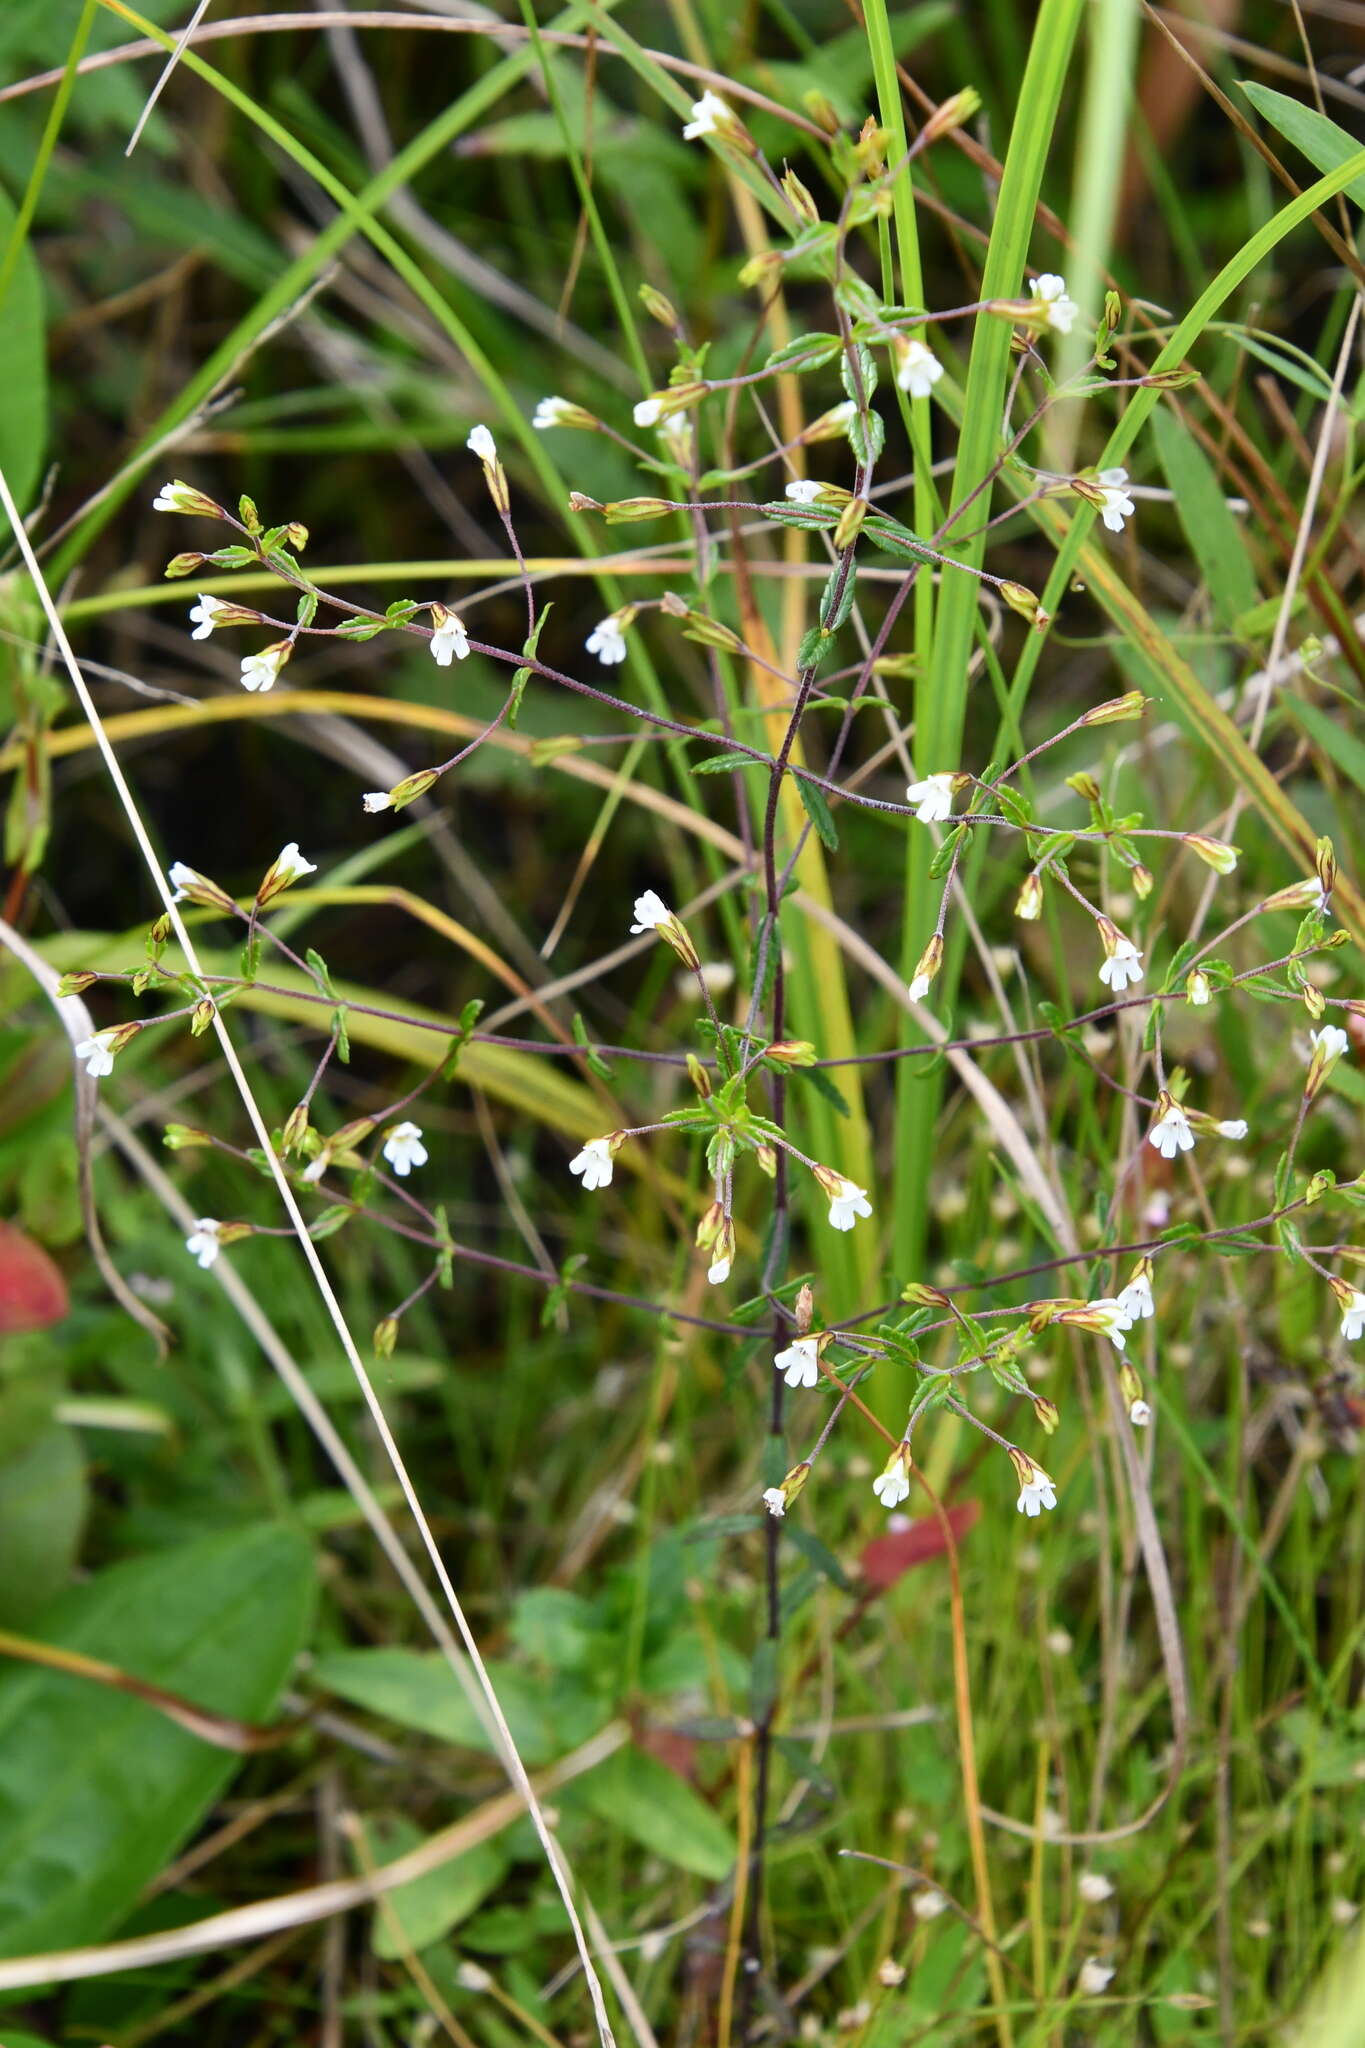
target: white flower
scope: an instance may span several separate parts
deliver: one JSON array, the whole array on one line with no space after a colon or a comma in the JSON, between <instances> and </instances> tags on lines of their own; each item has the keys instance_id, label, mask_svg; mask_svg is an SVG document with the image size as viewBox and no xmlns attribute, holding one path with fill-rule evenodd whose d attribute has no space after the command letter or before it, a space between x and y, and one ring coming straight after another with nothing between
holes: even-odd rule
<instances>
[{"instance_id":1,"label":"white flower","mask_svg":"<svg viewBox=\"0 0 1365 2048\"><path fill-rule=\"evenodd\" d=\"M1114 468L1100 472L1097 480L1104 500L1102 511L1103 523L1108 530L1117 533L1122 532L1125 519L1134 515L1135 505L1127 493L1128 475L1124 468Z\"/></svg>"},{"instance_id":2,"label":"white flower","mask_svg":"<svg viewBox=\"0 0 1365 2048\"><path fill-rule=\"evenodd\" d=\"M1155 1313L1154 1299L1149 1278L1145 1272L1140 1272L1120 1290L1116 1304L1127 1318L1129 1326L1137 1321L1154 1317Z\"/></svg>"},{"instance_id":3,"label":"white flower","mask_svg":"<svg viewBox=\"0 0 1365 2048\"><path fill-rule=\"evenodd\" d=\"M1145 1427L1150 1423L1152 1411L1150 1405L1144 1399L1136 1399L1131 1404L1129 1410L1129 1419L1134 1426Z\"/></svg>"},{"instance_id":4,"label":"white flower","mask_svg":"<svg viewBox=\"0 0 1365 2048\"><path fill-rule=\"evenodd\" d=\"M1017 1502L1017 1510L1030 1518L1037 1518L1044 1509L1055 1509L1056 1503L1055 1482L1040 1468L1033 1464L1030 1478L1022 1482Z\"/></svg>"},{"instance_id":5,"label":"white flower","mask_svg":"<svg viewBox=\"0 0 1365 2048\"><path fill-rule=\"evenodd\" d=\"M1029 282L1030 295L1047 307L1047 325L1059 333L1066 334L1070 332L1079 309L1067 294L1065 280L1056 273L1045 273Z\"/></svg>"},{"instance_id":6,"label":"white flower","mask_svg":"<svg viewBox=\"0 0 1365 2048\"><path fill-rule=\"evenodd\" d=\"M671 918L672 914L667 906L655 891L649 890L634 900L634 922L630 928L632 935L637 935L649 930L654 930Z\"/></svg>"},{"instance_id":7,"label":"white flower","mask_svg":"<svg viewBox=\"0 0 1365 2048\"><path fill-rule=\"evenodd\" d=\"M1119 936L1112 951L1102 964L1098 974L1102 984L1109 986L1115 994L1121 994L1129 984L1141 980L1144 973L1142 955L1130 939Z\"/></svg>"},{"instance_id":8,"label":"white flower","mask_svg":"<svg viewBox=\"0 0 1365 2048\"><path fill-rule=\"evenodd\" d=\"M700 100L691 105L692 121L683 127L683 139L692 140L716 133L720 124L729 121L732 117L727 103L716 94L708 89Z\"/></svg>"},{"instance_id":9,"label":"white flower","mask_svg":"<svg viewBox=\"0 0 1365 2048\"><path fill-rule=\"evenodd\" d=\"M532 421L533 428L543 431L564 424L566 415L571 413L573 409L569 401L557 396L550 396L539 401Z\"/></svg>"},{"instance_id":10,"label":"white flower","mask_svg":"<svg viewBox=\"0 0 1365 2048\"><path fill-rule=\"evenodd\" d=\"M942 822L951 816L952 809L954 774L940 772L909 785L906 792L908 803L918 806L915 812L917 821L929 824Z\"/></svg>"},{"instance_id":11,"label":"white flower","mask_svg":"<svg viewBox=\"0 0 1365 2048\"><path fill-rule=\"evenodd\" d=\"M297 842L289 842L282 850L272 868L273 875L280 888L286 887L310 874L317 872L317 867L302 857Z\"/></svg>"},{"instance_id":12,"label":"white flower","mask_svg":"<svg viewBox=\"0 0 1365 2048\"><path fill-rule=\"evenodd\" d=\"M1246 1138L1249 1127L1246 1121L1241 1119L1219 1121L1217 1128L1218 1134L1228 1140L1239 1141Z\"/></svg>"},{"instance_id":13,"label":"white flower","mask_svg":"<svg viewBox=\"0 0 1365 2048\"><path fill-rule=\"evenodd\" d=\"M445 612L432 635L429 645L431 655L438 665L445 667L451 664L452 659L464 660L469 654L469 644L465 626L456 614Z\"/></svg>"},{"instance_id":14,"label":"white flower","mask_svg":"<svg viewBox=\"0 0 1365 2048\"><path fill-rule=\"evenodd\" d=\"M1077 1889L1082 1900L1088 1904L1096 1904L1104 1902L1113 1895L1114 1886L1108 1878L1098 1872L1083 1872L1078 1880Z\"/></svg>"},{"instance_id":15,"label":"white flower","mask_svg":"<svg viewBox=\"0 0 1365 2048\"><path fill-rule=\"evenodd\" d=\"M800 479L789 482L785 488L785 496L791 502L804 505L812 504L819 499L824 487L820 482L808 479Z\"/></svg>"},{"instance_id":16,"label":"white flower","mask_svg":"<svg viewBox=\"0 0 1365 2048\"><path fill-rule=\"evenodd\" d=\"M399 1177L406 1178L414 1166L421 1167L427 1163L428 1154L422 1142L422 1129L412 1121L403 1121L389 1131L382 1149L383 1155Z\"/></svg>"},{"instance_id":17,"label":"white flower","mask_svg":"<svg viewBox=\"0 0 1365 2048\"><path fill-rule=\"evenodd\" d=\"M929 398L934 385L943 373L943 366L931 349L917 339L910 339L900 351L896 377L897 385L914 399Z\"/></svg>"},{"instance_id":18,"label":"white flower","mask_svg":"<svg viewBox=\"0 0 1365 2048\"><path fill-rule=\"evenodd\" d=\"M466 443L467 448L483 461L491 463L497 460L496 444L490 431L485 425L479 424L471 430Z\"/></svg>"},{"instance_id":19,"label":"white flower","mask_svg":"<svg viewBox=\"0 0 1365 2048\"><path fill-rule=\"evenodd\" d=\"M85 1062L87 1074L92 1078L98 1079L108 1075L113 1071L114 1058L110 1043L116 1034L111 1030L103 1030L79 1042L74 1047L75 1058Z\"/></svg>"},{"instance_id":20,"label":"white flower","mask_svg":"<svg viewBox=\"0 0 1365 2048\"><path fill-rule=\"evenodd\" d=\"M775 1369L784 1374L786 1386L793 1389L815 1387L820 1379L818 1360L819 1346L817 1337L796 1338L791 1345L774 1356Z\"/></svg>"},{"instance_id":21,"label":"white flower","mask_svg":"<svg viewBox=\"0 0 1365 2048\"><path fill-rule=\"evenodd\" d=\"M265 652L243 658L240 665L241 671L240 679L243 687L250 692L264 692L271 689L278 677L281 662L279 652L268 648Z\"/></svg>"},{"instance_id":22,"label":"white flower","mask_svg":"<svg viewBox=\"0 0 1365 2048\"><path fill-rule=\"evenodd\" d=\"M604 666L620 664L626 659L627 647L623 629L614 615L601 620L588 637L585 644L588 653L595 655Z\"/></svg>"},{"instance_id":23,"label":"white flower","mask_svg":"<svg viewBox=\"0 0 1365 2048\"><path fill-rule=\"evenodd\" d=\"M727 1251L720 1251L708 1268L707 1277L709 1283L715 1285L723 1284L728 1278L732 1267L732 1255Z\"/></svg>"},{"instance_id":24,"label":"white flower","mask_svg":"<svg viewBox=\"0 0 1365 2048\"><path fill-rule=\"evenodd\" d=\"M610 1185L613 1175L613 1159L609 1138L598 1138L587 1142L570 1163L569 1169L573 1174L581 1176L584 1191L592 1191Z\"/></svg>"},{"instance_id":25,"label":"white flower","mask_svg":"<svg viewBox=\"0 0 1365 2048\"><path fill-rule=\"evenodd\" d=\"M908 990L909 997L913 1001L923 1001L928 994L931 986L931 977L921 973L915 976L909 985Z\"/></svg>"},{"instance_id":26,"label":"white flower","mask_svg":"<svg viewBox=\"0 0 1365 2048\"><path fill-rule=\"evenodd\" d=\"M1344 1305L1341 1323L1341 1336L1347 1341L1356 1342L1365 1332L1365 1293L1358 1290L1352 1290L1349 1301Z\"/></svg>"},{"instance_id":27,"label":"white flower","mask_svg":"<svg viewBox=\"0 0 1365 2048\"><path fill-rule=\"evenodd\" d=\"M642 428L648 428L658 425L663 411L661 400L651 397L636 403L633 409L633 417L636 425Z\"/></svg>"},{"instance_id":28,"label":"white flower","mask_svg":"<svg viewBox=\"0 0 1365 2048\"><path fill-rule=\"evenodd\" d=\"M873 1212L865 1190L845 1179L841 1179L838 1190L830 1195L829 1221L832 1226L841 1231L852 1231L856 1218L869 1217Z\"/></svg>"},{"instance_id":29,"label":"white flower","mask_svg":"<svg viewBox=\"0 0 1365 2048\"><path fill-rule=\"evenodd\" d=\"M1320 1054L1324 1062L1334 1062L1346 1053L1349 1047L1349 1035L1341 1028L1329 1025L1310 1033L1310 1043L1315 1054Z\"/></svg>"},{"instance_id":30,"label":"white flower","mask_svg":"<svg viewBox=\"0 0 1365 2048\"><path fill-rule=\"evenodd\" d=\"M394 806L391 793L384 791L376 791L364 794L362 801L365 812L372 814L380 813Z\"/></svg>"},{"instance_id":31,"label":"white flower","mask_svg":"<svg viewBox=\"0 0 1365 2048\"><path fill-rule=\"evenodd\" d=\"M1082 1996L1092 1996L1100 1994L1105 1990L1115 1975L1114 1968L1104 1964L1096 1958L1089 1958L1083 1964L1077 1978L1077 1989Z\"/></svg>"},{"instance_id":32,"label":"white flower","mask_svg":"<svg viewBox=\"0 0 1365 2048\"><path fill-rule=\"evenodd\" d=\"M176 860L168 871L168 879L174 890L173 902L185 900L191 887L200 880L198 874L184 863Z\"/></svg>"},{"instance_id":33,"label":"white flower","mask_svg":"<svg viewBox=\"0 0 1365 2048\"><path fill-rule=\"evenodd\" d=\"M770 1515L780 1519L785 1515L786 1505L786 1495L781 1487L770 1487L763 1492L762 1499Z\"/></svg>"},{"instance_id":34,"label":"white flower","mask_svg":"<svg viewBox=\"0 0 1365 2048\"><path fill-rule=\"evenodd\" d=\"M1121 1297L1115 1298L1101 1298L1087 1304L1090 1315L1096 1318L1100 1333L1108 1337L1118 1350L1125 1349L1125 1332L1131 1328L1134 1318Z\"/></svg>"},{"instance_id":35,"label":"white flower","mask_svg":"<svg viewBox=\"0 0 1365 2048\"><path fill-rule=\"evenodd\" d=\"M208 1270L217 1259L222 1249L217 1219L200 1218L195 1221L194 1232L185 1241L186 1250L196 1259L201 1270Z\"/></svg>"},{"instance_id":36,"label":"white flower","mask_svg":"<svg viewBox=\"0 0 1365 2048\"><path fill-rule=\"evenodd\" d=\"M210 501L203 500L202 495L179 479L163 484L154 500L152 509L162 512L187 513L195 511L201 504L207 506Z\"/></svg>"},{"instance_id":37,"label":"white flower","mask_svg":"<svg viewBox=\"0 0 1365 2048\"><path fill-rule=\"evenodd\" d=\"M321 1181L331 1165L331 1152L325 1148L314 1160L302 1170L301 1179L309 1185L315 1185Z\"/></svg>"},{"instance_id":38,"label":"white flower","mask_svg":"<svg viewBox=\"0 0 1365 2048\"><path fill-rule=\"evenodd\" d=\"M874 1493L881 1504L888 1510L896 1508L910 1493L910 1481L903 1464L895 1453L888 1467L873 1482Z\"/></svg>"},{"instance_id":39,"label":"white flower","mask_svg":"<svg viewBox=\"0 0 1365 2048\"><path fill-rule=\"evenodd\" d=\"M1193 1150L1195 1139L1184 1110L1172 1100L1165 1098L1165 1106L1161 1115L1148 1134L1149 1141L1165 1160L1173 1160L1178 1153Z\"/></svg>"},{"instance_id":40,"label":"white flower","mask_svg":"<svg viewBox=\"0 0 1365 2048\"><path fill-rule=\"evenodd\" d=\"M197 641L207 639L214 629L218 614L225 609L223 602L211 595L199 594L196 605L191 608L189 615L192 622L196 622L191 638Z\"/></svg>"},{"instance_id":41,"label":"white flower","mask_svg":"<svg viewBox=\"0 0 1365 2048\"><path fill-rule=\"evenodd\" d=\"M926 1887L916 1891L911 1898L911 1909L916 1919L926 1922L936 1918L949 1908L949 1900L941 1890L935 1887Z\"/></svg>"}]
</instances>

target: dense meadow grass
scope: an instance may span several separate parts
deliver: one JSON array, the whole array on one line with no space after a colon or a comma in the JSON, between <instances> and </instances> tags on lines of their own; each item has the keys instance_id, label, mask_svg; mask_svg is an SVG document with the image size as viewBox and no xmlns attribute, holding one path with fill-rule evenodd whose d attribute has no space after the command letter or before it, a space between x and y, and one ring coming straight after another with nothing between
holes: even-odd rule
<instances>
[{"instance_id":1,"label":"dense meadow grass","mask_svg":"<svg viewBox=\"0 0 1365 2048\"><path fill-rule=\"evenodd\" d=\"M0 2023L3 2044L651 2045L1365 2043L1363 1608L1365 942L1365 534L1359 514L1365 40L1349 9L1250 1L1183 16L1123 0L587 0L294 7L15 0L0 13L0 642L7 795L0 933Z\"/></svg>"}]
</instances>

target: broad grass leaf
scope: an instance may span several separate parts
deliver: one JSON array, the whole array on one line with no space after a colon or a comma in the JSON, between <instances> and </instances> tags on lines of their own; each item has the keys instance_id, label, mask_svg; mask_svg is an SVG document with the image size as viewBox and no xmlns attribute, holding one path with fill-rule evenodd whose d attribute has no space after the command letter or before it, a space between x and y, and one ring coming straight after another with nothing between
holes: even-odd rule
<instances>
[{"instance_id":1,"label":"broad grass leaf","mask_svg":"<svg viewBox=\"0 0 1365 2048\"><path fill-rule=\"evenodd\" d=\"M5 395L0 410L0 462L17 505L23 512L39 479L47 433L47 396L43 294L39 269L26 243L20 250L0 310L0 389ZM5 192L0 189L0 252L7 248L15 223L15 207ZM8 522L0 513L0 528L8 533Z\"/></svg>"},{"instance_id":2,"label":"broad grass leaf","mask_svg":"<svg viewBox=\"0 0 1365 2048\"><path fill-rule=\"evenodd\" d=\"M0 1672L0 1954L14 1955L99 1941L110 1932L203 1819L242 1760L195 1737L141 1701L54 1671L16 1667ZM255 1524L111 1567L48 1607L34 1633L178 1692L220 1713L258 1721L269 1717L309 1630L315 1573L311 1546L290 1526Z\"/></svg>"},{"instance_id":3,"label":"broad grass leaf","mask_svg":"<svg viewBox=\"0 0 1365 2048\"><path fill-rule=\"evenodd\" d=\"M580 1803L605 1822L667 1862L716 1883L733 1870L736 1852L733 1836L718 1815L691 1786L655 1758L636 1748L623 1748L561 1795L562 1803Z\"/></svg>"},{"instance_id":4,"label":"broad grass leaf","mask_svg":"<svg viewBox=\"0 0 1365 2048\"><path fill-rule=\"evenodd\" d=\"M1227 505L1215 471L1189 431L1171 411L1162 408L1152 416L1158 451L1186 537L1205 577L1217 614L1224 626L1232 630L1239 616L1252 611L1260 596L1244 534Z\"/></svg>"},{"instance_id":5,"label":"broad grass leaf","mask_svg":"<svg viewBox=\"0 0 1365 2048\"><path fill-rule=\"evenodd\" d=\"M1241 91L1266 121L1297 148L1321 173L1331 173L1359 152L1360 144L1328 116L1284 94L1257 83L1242 82ZM1365 209L1365 175L1352 180L1344 189L1346 196Z\"/></svg>"},{"instance_id":6,"label":"broad grass leaf","mask_svg":"<svg viewBox=\"0 0 1365 2048\"><path fill-rule=\"evenodd\" d=\"M511 1861L504 1846L495 1840L476 1844L419 1878L388 1893L374 1913L372 1951L384 1960L399 1960L407 1953L428 1947L474 1913L503 1880ZM376 1862L388 1862L420 1847L427 1838L408 1821L385 1816L371 1825L369 1851Z\"/></svg>"},{"instance_id":7,"label":"broad grass leaf","mask_svg":"<svg viewBox=\"0 0 1365 2048\"><path fill-rule=\"evenodd\" d=\"M1284 693L1281 699L1282 707L1294 722L1300 726L1336 769L1361 791L1365 793L1365 743L1345 724L1334 718L1320 706Z\"/></svg>"}]
</instances>

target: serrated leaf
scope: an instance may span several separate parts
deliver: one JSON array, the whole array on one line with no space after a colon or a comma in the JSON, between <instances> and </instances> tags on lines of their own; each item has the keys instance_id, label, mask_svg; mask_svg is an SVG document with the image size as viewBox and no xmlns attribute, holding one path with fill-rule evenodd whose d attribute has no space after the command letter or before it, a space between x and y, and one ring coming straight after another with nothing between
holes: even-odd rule
<instances>
[{"instance_id":1,"label":"serrated leaf","mask_svg":"<svg viewBox=\"0 0 1365 2048\"><path fill-rule=\"evenodd\" d=\"M823 791L816 785L798 774L795 778L798 794L804 810L822 843L830 851L838 850L838 835L828 802Z\"/></svg>"},{"instance_id":2,"label":"serrated leaf","mask_svg":"<svg viewBox=\"0 0 1365 2048\"><path fill-rule=\"evenodd\" d=\"M792 341L770 354L764 366L765 371L788 370L808 370L823 366L839 355L843 345L839 335L820 332L813 332Z\"/></svg>"},{"instance_id":3,"label":"serrated leaf","mask_svg":"<svg viewBox=\"0 0 1365 2048\"><path fill-rule=\"evenodd\" d=\"M0 1954L14 1955L99 1941L113 1928L201 1822L241 1763L137 1699L48 1670L11 1667L0 1673ZM269 1718L304 1641L312 1614L313 1550L294 1528L272 1523L255 1525L110 1567L50 1606L30 1631L43 1639L103 1660L225 1715L257 1721Z\"/></svg>"}]
</instances>

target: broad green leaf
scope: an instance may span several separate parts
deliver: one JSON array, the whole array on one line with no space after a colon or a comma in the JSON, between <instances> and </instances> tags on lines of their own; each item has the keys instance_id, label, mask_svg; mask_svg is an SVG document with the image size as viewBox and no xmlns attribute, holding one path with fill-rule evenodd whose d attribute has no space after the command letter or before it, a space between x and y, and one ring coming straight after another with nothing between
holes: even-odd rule
<instances>
[{"instance_id":1,"label":"broad green leaf","mask_svg":"<svg viewBox=\"0 0 1365 2048\"><path fill-rule=\"evenodd\" d=\"M17 505L24 510L39 478L46 438L47 401L43 295L39 270L27 245L19 253L0 312L0 452L0 461ZM0 189L0 252L6 248L15 223L15 209L9 197ZM0 525L8 533L8 523L0 513Z\"/></svg>"},{"instance_id":2,"label":"broad green leaf","mask_svg":"<svg viewBox=\"0 0 1365 2048\"><path fill-rule=\"evenodd\" d=\"M22 1627L65 1587L75 1561L86 1511L85 1465L79 1441L72 1429L53 1422L0 1467L0 1626Z\"/></svg>"},{"instance_id":3,"label":"broad green leaf","mask_svg":"<svg viewBox=\"0 0 1365 2048\"><path fill-rule=\"evenodd\" d=\"M460 1746L487 1751L493 1747L480 1720L443 1656L396 1647L334 1652L319 1659L309 1674L315 1685L401 1724ZM574 1698L566 1704L538 1678L520 1666L492 1661L487 1668L517 1747L527 1765L543 1764L587 1739L607 1718L598 1705Z\"/></svg>"},{"instance_id":4,"label":"broad green leaf","mask_svg":"<svg viewBox=\"0 0 1365 2048\"><path fill-rule=\"evenodd\" d=\"M1282 707L1340 772L1365 793L1365 743L1345 724L1335 719L1322 707L1285 693L1280 699Z\"/></svg>"},{"instance_id":5,"label":"broad green leaf","mask_svg":"<svg viewBox=\"0 0 1365 2048\"><path fill-rule=\"evenodd\" d=\"M584 1804L599 1818L666 1861L711 1881L720 1881L733 1869L736 1851L732 1835L721 1819L691 1786L655 1758L638 1749L623 1748L562 1795Z\"/></svg>"},{"instance_id":6,"label":"broad green leaf","mask_svg":"<svg viewBox=\"0 0 1365 2048\"><path fill-rule=\"evenodd\" d=\"M1158 451L1184 531L1205 578L1219 619L1229 629L1258 603L1259 594L1244 535L1228 506L1213 468L1193 437L1170 408L1161 408L1152 419Z\"/></svg>"},{"instance_id":7,"label":"broad green leaf","mask_svg":"<svg viewBox=\"0 0 1365 2048\"><path fill-rule=\"evenodd\" d=\"M1321 173L1330 174L1357 154L1361 145L1326 115L1284 94L1257 83L1242 82L1241 90L1265 120L1296 147ZM1345 185L1345 195L1365 209L1365 174Z\"/></svg>"},{"instance_id":8,"label":"broad green leaf","mask_svg":"<svg viewBox=\"0 0 1365 2048\"><path fill-rule=\"evenodd\" d=\"M53 1671L15 1667L0 1672L0 1954L13 1955L98 1941L111 1931L205 1816L242 1759L194 1736L141 1701ZM261 1523L111 1567L46 1609L33 1633L157 1683L220 1713L256 1720L269 1718L306 1635L311 1617L314 1579L312 1549L292 1527Z\"/></svg>"},{"instance_id":9,"label":"broad green leaf","mask_svg":"<svg viewBox=\"0 0 1365 2048\"><path fill-rule=\"evenodd\" d=\"M426 1948L472 1914L500 1884L509 1866L509 1856L500 1841L489 1841L475 1845L422 1877L385 1895L383 1904L376 1907L371 1944L376 1955L386 1960L399 1960L404 1954ZM370 1826L369 1850L375 1862L388 1862L419 1847L426 1838L406 1819L385 1816Z\"/></svg>"}]
</instances>

